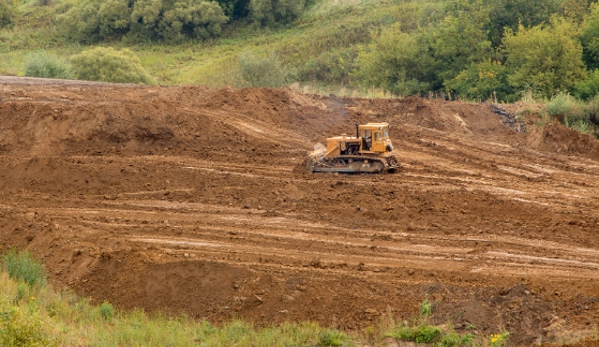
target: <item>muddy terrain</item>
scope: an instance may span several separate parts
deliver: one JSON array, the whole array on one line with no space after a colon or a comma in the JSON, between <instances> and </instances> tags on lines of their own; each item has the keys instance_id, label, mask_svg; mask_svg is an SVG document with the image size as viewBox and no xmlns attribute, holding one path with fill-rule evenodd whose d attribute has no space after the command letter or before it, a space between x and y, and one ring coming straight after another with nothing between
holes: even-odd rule
<instances>
[{"instance_id":1,"label":"muddy terrain","mask_svg":"<svg viewBox=\"0 0 599 347\"><path fill-rule=\"evenodd\" d=\"M508 329L513 345L566 341L596 334L599 316L599 141L553 123L539 129L528 123L526 133L507 126L488 104L473 104L414 98L383 100L356 99L295 94L289 89L210 90L199 87L148 87L7 78L0 80L0 246L25 246L44 261L52 282L100 302L106 299L122 309L142 308L222 322L238 316L259 325L308 320L352 331L414 316L424 298L433 303L433 320L438 324L453 324L456 331L489 334ZM387 120L401 168L397 173L380 175L306 174L302 164L308 151L331 135L354 132L355 123Z\"/></svg>"}]
</instances>

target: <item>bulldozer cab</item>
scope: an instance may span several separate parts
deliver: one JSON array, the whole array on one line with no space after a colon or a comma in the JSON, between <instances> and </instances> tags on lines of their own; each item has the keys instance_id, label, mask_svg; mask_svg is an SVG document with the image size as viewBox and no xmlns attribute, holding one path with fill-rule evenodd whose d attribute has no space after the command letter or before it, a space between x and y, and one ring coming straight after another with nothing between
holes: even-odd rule
<instances>
[{"instance_id":1,"label":"bulldozer cab","mask_svg":"<svg viewBox=\"0 0 599 347\"><path fill-rule=\"evenodd\" d=\"M359 136L361 139L361 152L371 152L382 153L392 151L392 146L389 137L389 127L388 123L370 123L359 126Z\"/></svg>"}]
</instances>

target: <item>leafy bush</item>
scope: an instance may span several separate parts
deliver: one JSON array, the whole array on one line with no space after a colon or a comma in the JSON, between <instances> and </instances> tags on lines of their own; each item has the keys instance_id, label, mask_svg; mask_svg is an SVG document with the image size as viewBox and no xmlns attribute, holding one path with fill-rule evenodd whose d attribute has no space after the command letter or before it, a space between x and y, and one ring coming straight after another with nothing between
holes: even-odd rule
<instances>
[{"instance_id":1,"label":"leafy bush","mask_svg":"<svg viewBox=\"0 0 599 347\"><path fill-rule=\"evenodd\" d=\"M443 347L454 347L467 346L471 345L474 339L473 335L469 333L464 335L460 335L452 331L447 333L441 338L440 345Z\"/></svg>"},{"instance_id":2,"label":"leafy bush","mask_svg":"<svg viewBox=\"0 0 599 347\"><path fill-rule=\"evenodd\" d=\"M425 299L421 304L420 313L421 316L426 317L430 316L432 313L432 304L427 300L429 299Z\"/></svg>"},{"instance_id":3,"label":"leafy bush","mask_svg":"<svg viewBox=\"0 0 599 347\"><path fill-rule=\"evenodd\" d=\"M565 125L575 130L587 135L592 133L593 127L590 123L584 120L580 119L579 119L572 121L570 119L566 118L564 121Z\"/></svg>"},{"instance_id":4,"label":"leafy bush","mask_svg":"<svg viewBox=\"0 0 599 347\"><path fill-rule=\"evenodd\" d=\"M3 312L0 316L0 346L11 347L44 347L55 346L58 344L50 338L44 321L41 315L35 311L24 312L20 307L13 306L7 311Z\"/></svg>"},{"instance_id":5,"label":"leafy bush","mask_svg":"<svg viewBox=\"0 0 599 347\"><path fill-rule=\"evenodd\" d=\"M504 100L510 92L507 81L507 72L505 68L500 62L494 61L489 61L477 64L473 63L452 80L445 82L446 87L452 89L463 98L473 100L487 100L495 96L497 99Z\"/></svg>"},{"instance_id":6,"label":"leafy bush","mask_svg":"<svg viewBox=\"0 0 599 347\"><path fill-rule=\"evenodd\" d=\"M588 101L584 108L584 111L589 121L596 125L599 125L599 95L596 95L594 98Z\"/></svg>"},{"instance_id":7,"label":"leafy bush","mask_svg":"<svg viewBox=\"0 0 599 347\"><path fill-rule=\"evenodd\" d=\"M587 79L577 82L574 86L574 91L577 96L583 100L587 100L599 94L599 69L596 69Z\"/></svg>"},{"instance_id":8,"label":"leafy bush","mask_svg":"<svg viewBox=\"0 0 599 347\"><path fill-rule=\"evenodd\" d=\"M139 58L131 51L127 49L117 51L113 48L108 48L98 47L93 49L87 50L71 57L71 64L77 79L95 81L123 83L150 84L154 83L153 79L141 65Z\"/></svg>"},{"instance_id":9,"label":"leafy bush","mask_svg":"<svg viewBox=\"0 0 599 347\"><path fill-rule=\"evenodd\" d=\"M249 6L250 16L253 21L260 23L263 25L267 25L275 23L286 23L294 20L302 14L305 4L305 0L250 0Z\"/></svg>"},{"instance_id":10,"label":"leafy bush","mask_svg":"<svg viewBox=\"0 0 599 347\"><path fill-rule=\"evenodd\" d=\"M202 0L184 0L174 1L152 0L111 0L101 3L91 0L87 0L58 17L58 22L63 32L69 39L84 43L88 43L117 38L128 35L137 40L148 40L161 39L174 43L180 42L188 38L207 39L221 34L222 27L228 20L219 4Z\"/></svg>"},{"instance_id":11,"label":"leafy bush","mask_svg":"<svg viewBox=\"0 0 599 347\"><path fill-rule=\"evenodd\" d=\"M100 310L101 317L105 320L109 320L114 317L114 308L109 302L105 301L100 305L99 311Z\"/></svg>"},{"instance_id":12,"label":"leafy bush","mask_svg":"<svg viewBox=\"0 0 599 347\"><path fill-rule=\"evenodd\" d=\"M508 82L519 91L531 88L537 89L545 95L552 95L561 90L567 90L577 81L584 77L584 65L582 59L582 45L574 38L575 30L573 25L562 19L554 18L549 26L541 25L527 29L520 25L517 33L507 29L504 39L506 58L506 65L509 71Z\"/></svg>"},{"instance_id":13,"label":"leafy bush","mask_svg":"<svg viewBox=\"0 0 599 347\"><path fill-rule=\"evenodd\" d=\"M13 1L11 0L0 0L0 28L1 28L13 23L14 13Z\"/></svg>"},{"instance_id":14,"label":"leafy bush","mask_svg":"<svg viewBox=\"0 0 599 347\"><path fill-rule=\"evenodd\" d=\"M107 0L100 5L98 13L98 21L100 36L104 39L116 36L121 36L129 31L132 10L129 6L129 0Z\"/></svg>"},{"instance_id":15,"label":"leafy bush","mask_svg":"<svg viewBox=\"0 0 599 347\"><path fill-rule=\"evenodd\" d=\"M586 16L583 23L580 34L580 38L583 49L583 57L588 69L599 69L599 3L592 3L589 8L589 12Z\"/></svg>"},{"instance_id":16,"label":"leafy bush","mask_svg":"<svg viewBox=\"0 0 599 347\"><path fill-rule=\"evenodd\" d=\"M328 83L343 84L348 84L350 75L358 66L355 62L358 53L357 49L348 49L339 51L325 52L319 56L309 60L301 69L299 73L299 79L303 81L319 81Z\"/></svg>"},{"instance_id":17,"label":"leafy bush","mask_svg":"<svg viewBox=\"0 0 599 347\"><path fill-rule=\"evenodd\" d=\"M34 77L51 78L68 79L72 78L72 73L69 64L66 62L46 53L41 53L41 52L31 56L26 64L25 71L26 76Z\"/></svg>"},{"instance_id":18,"label":"leafy bush","mask_svg":"<svg viewBox=\"0 0 599 347\"><path fill-rule=\"evenodd\" d=\"M546 104L546 109L549 116L562 120L567 118L571 120L584 119L585 115L584 111L576 99L570 95L566 93L559 93L551 98Z\"/></svg>"},{"instance_id":19,"label":"leafy bush","mask_svg":"<svg viewBox=\"0 0 599 347\"><path fill-rule=\"evenodd\" d=\"M47 281L43 266L40 262L33 258L32 254L30 252L26 251L17 252L17 250L13 248L2 256L2 262L6 271L10 277L18 281L22 281L26 283L30 286L38 285L43 286L47 285Z\"/></svg>"},{"instance_id":20,"label":"leafy bush","mask_svg":"<svg viewBox=\"0 0 599 347\"><path fill-rule=\"evenodd\" d=\"M412 327L404 326L399 328L399 330L393 333L392 336L399 339L404 340L412 341L418 343L427 343L436 342L441 337L442 333L440 329L436 327L427 325L420 325L422 326Z\"/></svg>"},{"instance_id":21,"label":"leafy bush","mask_svg":"<svg viewBox=\"0 0 599 347\"><path fill-rule=\"evenodd\" d=\"M560 121L564 125L578 131L586 134L590 134L593 128L591 124L595 119L595 105L591 103L584 105L570 95L565 93L560 93L552 97L550 101L546 103L546 110L549 116Z\"/></svg>"},{"instance_id":22,"label":"leafy bush","mask_svg":"<svg viewBox=\"0 0 599 347\"><path fill-rule=\"evenodd\" d=\"M159 0L137 0L133 7L131 29L131 35L143 39L163 39L168 42L174 43L183 41L187 37L202 39L221 35L222 27L229 19L224 15L222 8L215 2L210 2L199 0L183 0L172 3Z\"/></svg>"},{"instance_id":23,"label":"leafy bush","mask_svg":"<svg viewBox=\"0 0 599 347\"><path fill-rule=\"evenodd\" d=\"M276 88L282 86L285 82L284 68L274 53L261 59L248 52L240 55L238 59L238 65L242 79L247 86L252 87L267 87Z\"/></svg>"},{"instance_id":24,"label":"leafy bush","mask_svg":"<svg viewBox=\"0 0 599 347\"><path fill-rule=\"evenodd\" d=\"M223 10L224 14L230 18L235 19L239 19L243 18L247 16L249 11L248 7L249 5L249 0L216 0L219 4Z\"/></svg>"},{"instance_id":25,"label":"leafy bush","mask_svg":"<svg viewBox=\"0 0 599 347\"><path fill-rule=\"evenodd\" d=\"M100 30L100 20L99 16L100 8L100 4L89 1L87 1L77 6L72 8L65 13L58 16L57 19L57 23L61 32L69 39L83 43L90 43L95 42L101 39Z\"/></svg>"},{"instance_id":26,"label":"leafy bush","mask_svg":"<svg viewBox=\"0 0 599 347\"><path fill-rule=\"evenodd\" d=\"M335 330L326 330L320 332L318 336L318 341L317 346L342 346L347 338L345 334L339 331Z\"/></svg>"},{"instance_id":27,"label":"leafy bush","mask_svg":"<svg viewBox=\"0 0 599 347\"><path fill-rule=\"evenodd\" d=\"M379 87L394 94L403 95L412 95L426 92L433 89L437 79L433 71L435 62L427 51L428 46L423 35L404 33L398 24L374 38L370 45L359 53L357 61L360 68L353 76L358 79L364 88Z\"/></svg>"}]
</instances>

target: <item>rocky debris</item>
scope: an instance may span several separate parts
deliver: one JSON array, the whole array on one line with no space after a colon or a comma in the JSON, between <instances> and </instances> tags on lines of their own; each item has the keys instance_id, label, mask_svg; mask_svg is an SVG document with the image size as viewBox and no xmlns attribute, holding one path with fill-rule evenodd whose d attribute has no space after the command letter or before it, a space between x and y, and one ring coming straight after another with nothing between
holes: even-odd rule
<instances>
[{"instance_id":1,"label":"rocky debris","mask_svg":"<svg viewBox=\"0 0 599 347\"><path fill-rule=\"evenodd\" d=\"M501 122L507 127L511 128L517 132L521 133L526 132L525 125L518 120L515 114L510 113L504 109L497 105L491 104L490 108L492 112L500 116Z\"/></svg>"}]
</instances>

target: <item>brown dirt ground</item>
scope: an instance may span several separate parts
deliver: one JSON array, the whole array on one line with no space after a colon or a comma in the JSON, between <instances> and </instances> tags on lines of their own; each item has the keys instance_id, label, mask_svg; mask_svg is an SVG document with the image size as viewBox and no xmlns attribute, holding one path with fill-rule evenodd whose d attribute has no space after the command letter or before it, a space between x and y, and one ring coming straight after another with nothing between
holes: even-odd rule
<instances>
[{"instance_id":1,"label":"brown dirt ground","mask_svg":"<svg viewBox=\"0 0 599 347\"><path fill-rule=\"evenodd\" d=\"M125 309L138 307L223 322L236 316L262 324L310 320L341 329L358 330L393 319L410 319L425 298L433 302L433 320L440 325L450 321L456 330L488 334L508 329L513 345L574 341L595 334L599 321L599 141L554 124L521 135L505 127L486 104L471 104L415 98L376 100L299 95L288 89L209 90L201 87L169 88L4 78L0 82L0 246L25 246L43 259L54 285L70 288L96 302L108 300ZM328 135L353 132L355 122L389 121L401 171L384 175L305 174L300 166L309 150ZM585 339L574 346L593 346L597 343Z\"/></svg>"}]
</instances>

